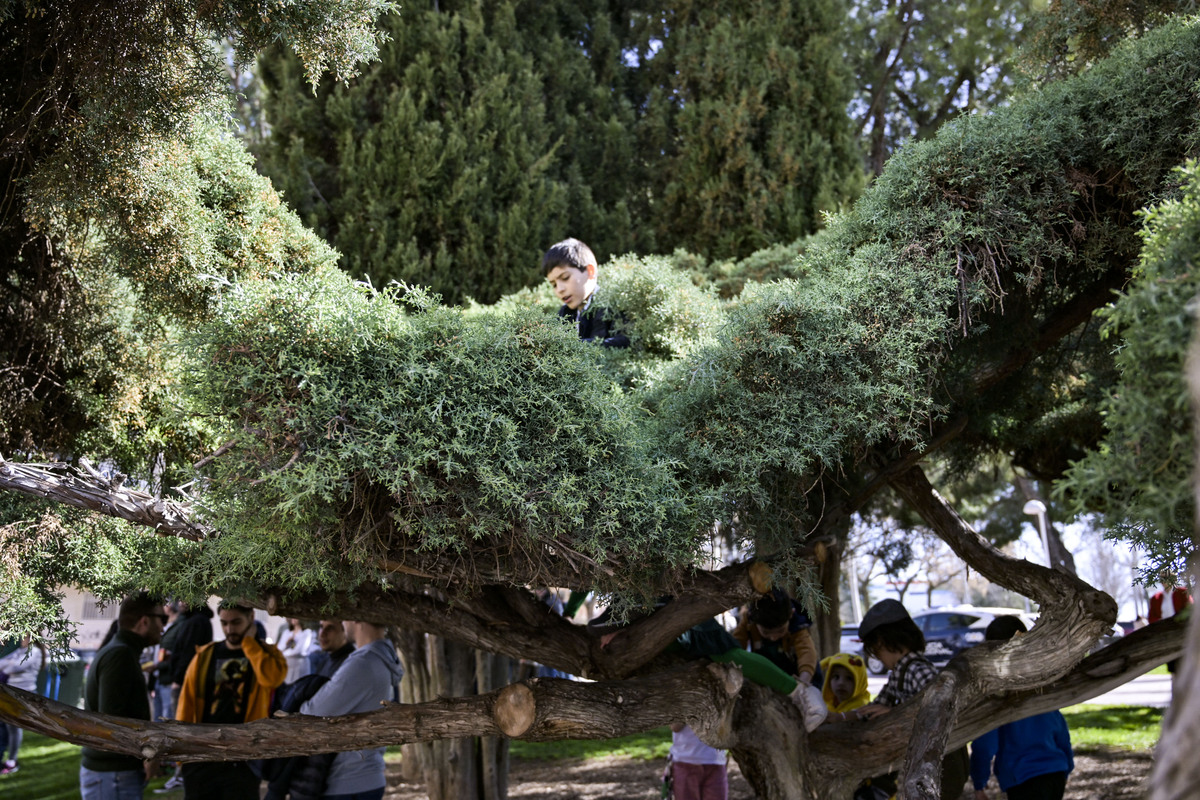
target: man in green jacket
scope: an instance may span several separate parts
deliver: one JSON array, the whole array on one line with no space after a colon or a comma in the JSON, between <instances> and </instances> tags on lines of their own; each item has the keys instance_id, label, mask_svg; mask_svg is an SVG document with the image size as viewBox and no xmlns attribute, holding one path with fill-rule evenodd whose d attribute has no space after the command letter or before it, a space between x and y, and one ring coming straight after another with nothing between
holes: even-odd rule
<instances>
[{"instance_id":1,"label":"man in green jacket","mask_svg":"<svg viewBox=\"0 0 1200 800\"><path fill-rule=\"evenodd\" d=\"M121 604L118 616L118 630L111 641L99 651L88 672L85 687L85 708L90 711L111 715L149 721L151 716L147 684L139 659L142 649L160 642L167 617L161 603L142 593L126 598ZM82 800L136 800L142 797L144 785L154 766L136 757L83 747L80 773L80 789Z\"/></svg>"}]
</instances>

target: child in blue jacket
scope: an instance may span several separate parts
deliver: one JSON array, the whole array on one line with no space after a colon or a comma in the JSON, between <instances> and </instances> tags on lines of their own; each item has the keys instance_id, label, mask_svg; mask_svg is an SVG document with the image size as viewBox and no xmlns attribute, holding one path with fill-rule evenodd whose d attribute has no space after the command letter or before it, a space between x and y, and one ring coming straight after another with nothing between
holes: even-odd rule
<instances>
[{"instance_id":1,"label":"child in blue jacket","mask_svg":"<svg viewBox=\"0 0 1200 800\"><path fill-rule=\"evenodd\" d=\"M971 775L977 800L987 800L986 788L993 766L1000 788L1010 800L1062 800L1068 774L1073 768L1073 754L1067 725L1061 713L1053 711L1006 724L976 739L971 745ZM986 629L985 639L1002 642L1027 629L1016 616L1001 616L993 620Z\"/></svg>"}]
</instances>

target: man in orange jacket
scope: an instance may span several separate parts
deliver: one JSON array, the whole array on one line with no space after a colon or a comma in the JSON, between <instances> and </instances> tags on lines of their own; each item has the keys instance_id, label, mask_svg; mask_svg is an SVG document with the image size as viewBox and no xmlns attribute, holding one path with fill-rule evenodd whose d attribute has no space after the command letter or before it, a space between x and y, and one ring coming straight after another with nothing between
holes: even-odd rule
<instances>
[{"instance_id":1,"label":"man in orange jacket","mask_svg":"<svg viewBox=\"0 0 1200 800\"><path fill-rule=\"evenodd\" d=\"M226 601L221 604L218 614L225 639L199 647L189 666L179 696L176 718L180 721L197 723L238 724L268 717L272 691L283 682L287 672L287 660L275 646L258 641L253 609ZM246 762L206 762L185 764L183 770L185 800L258 800L260 781Z\"/></svg>"}]
</instances>

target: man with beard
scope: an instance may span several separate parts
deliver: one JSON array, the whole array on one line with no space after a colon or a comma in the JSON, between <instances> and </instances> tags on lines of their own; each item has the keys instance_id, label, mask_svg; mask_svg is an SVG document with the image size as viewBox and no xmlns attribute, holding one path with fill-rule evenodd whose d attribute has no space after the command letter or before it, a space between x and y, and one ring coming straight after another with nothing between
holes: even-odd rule
<instances>
[{"instance_id":1,"label":"man with beard","mask_svg":"<svg viewBox=\"0 0 1200 800\"><path fill-rule=\"evenodd\" d=\"M283 683L287 673L287 660L275 646L259 641L252 608L224 600L217 613L226 639L200 647L189 665L178 700L177 719L181 721L223 724L239 724L268 717L272 691ZM184 764L183 770L185 800L258 800L260 780L245 761Z\"/></svg>"},{"instance_id":2,"label":"man with beard","mask_svg":"<svg viewBox=\"0 0 1200 800\"><path fill-rule=\"evenodd\" d=\"M151 716L147 686L139 660L142 650L159 643L167 617L161 603L143 593L126 598L121 604L118 613L118 628L113 637L98 653L88 672L85 687L85 709L99 713L149 721ZM81 750L80 791L83 800L135 800L142 797L144 785L155 769L155 764L136 757L85 747Z\"/></svg>"}]
</instances>

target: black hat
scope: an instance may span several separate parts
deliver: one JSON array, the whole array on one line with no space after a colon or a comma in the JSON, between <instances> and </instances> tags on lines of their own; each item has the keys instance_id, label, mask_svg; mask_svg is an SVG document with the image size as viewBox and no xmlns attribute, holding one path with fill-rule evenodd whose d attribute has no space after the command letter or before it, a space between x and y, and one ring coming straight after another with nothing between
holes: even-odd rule
<instances>
[{"instance_id":1,"label":"black hat","mask_svg":"<svg viewBox=\"0 0 1200 800\"><path fill-rule=\"evenodd\" d=\"M861 641L865 642L875 630L884 625L911 618L907 610L897 599L884 599L873 605L864 616L859 626L858 637Z\"/></svg>"}]
</instances>

